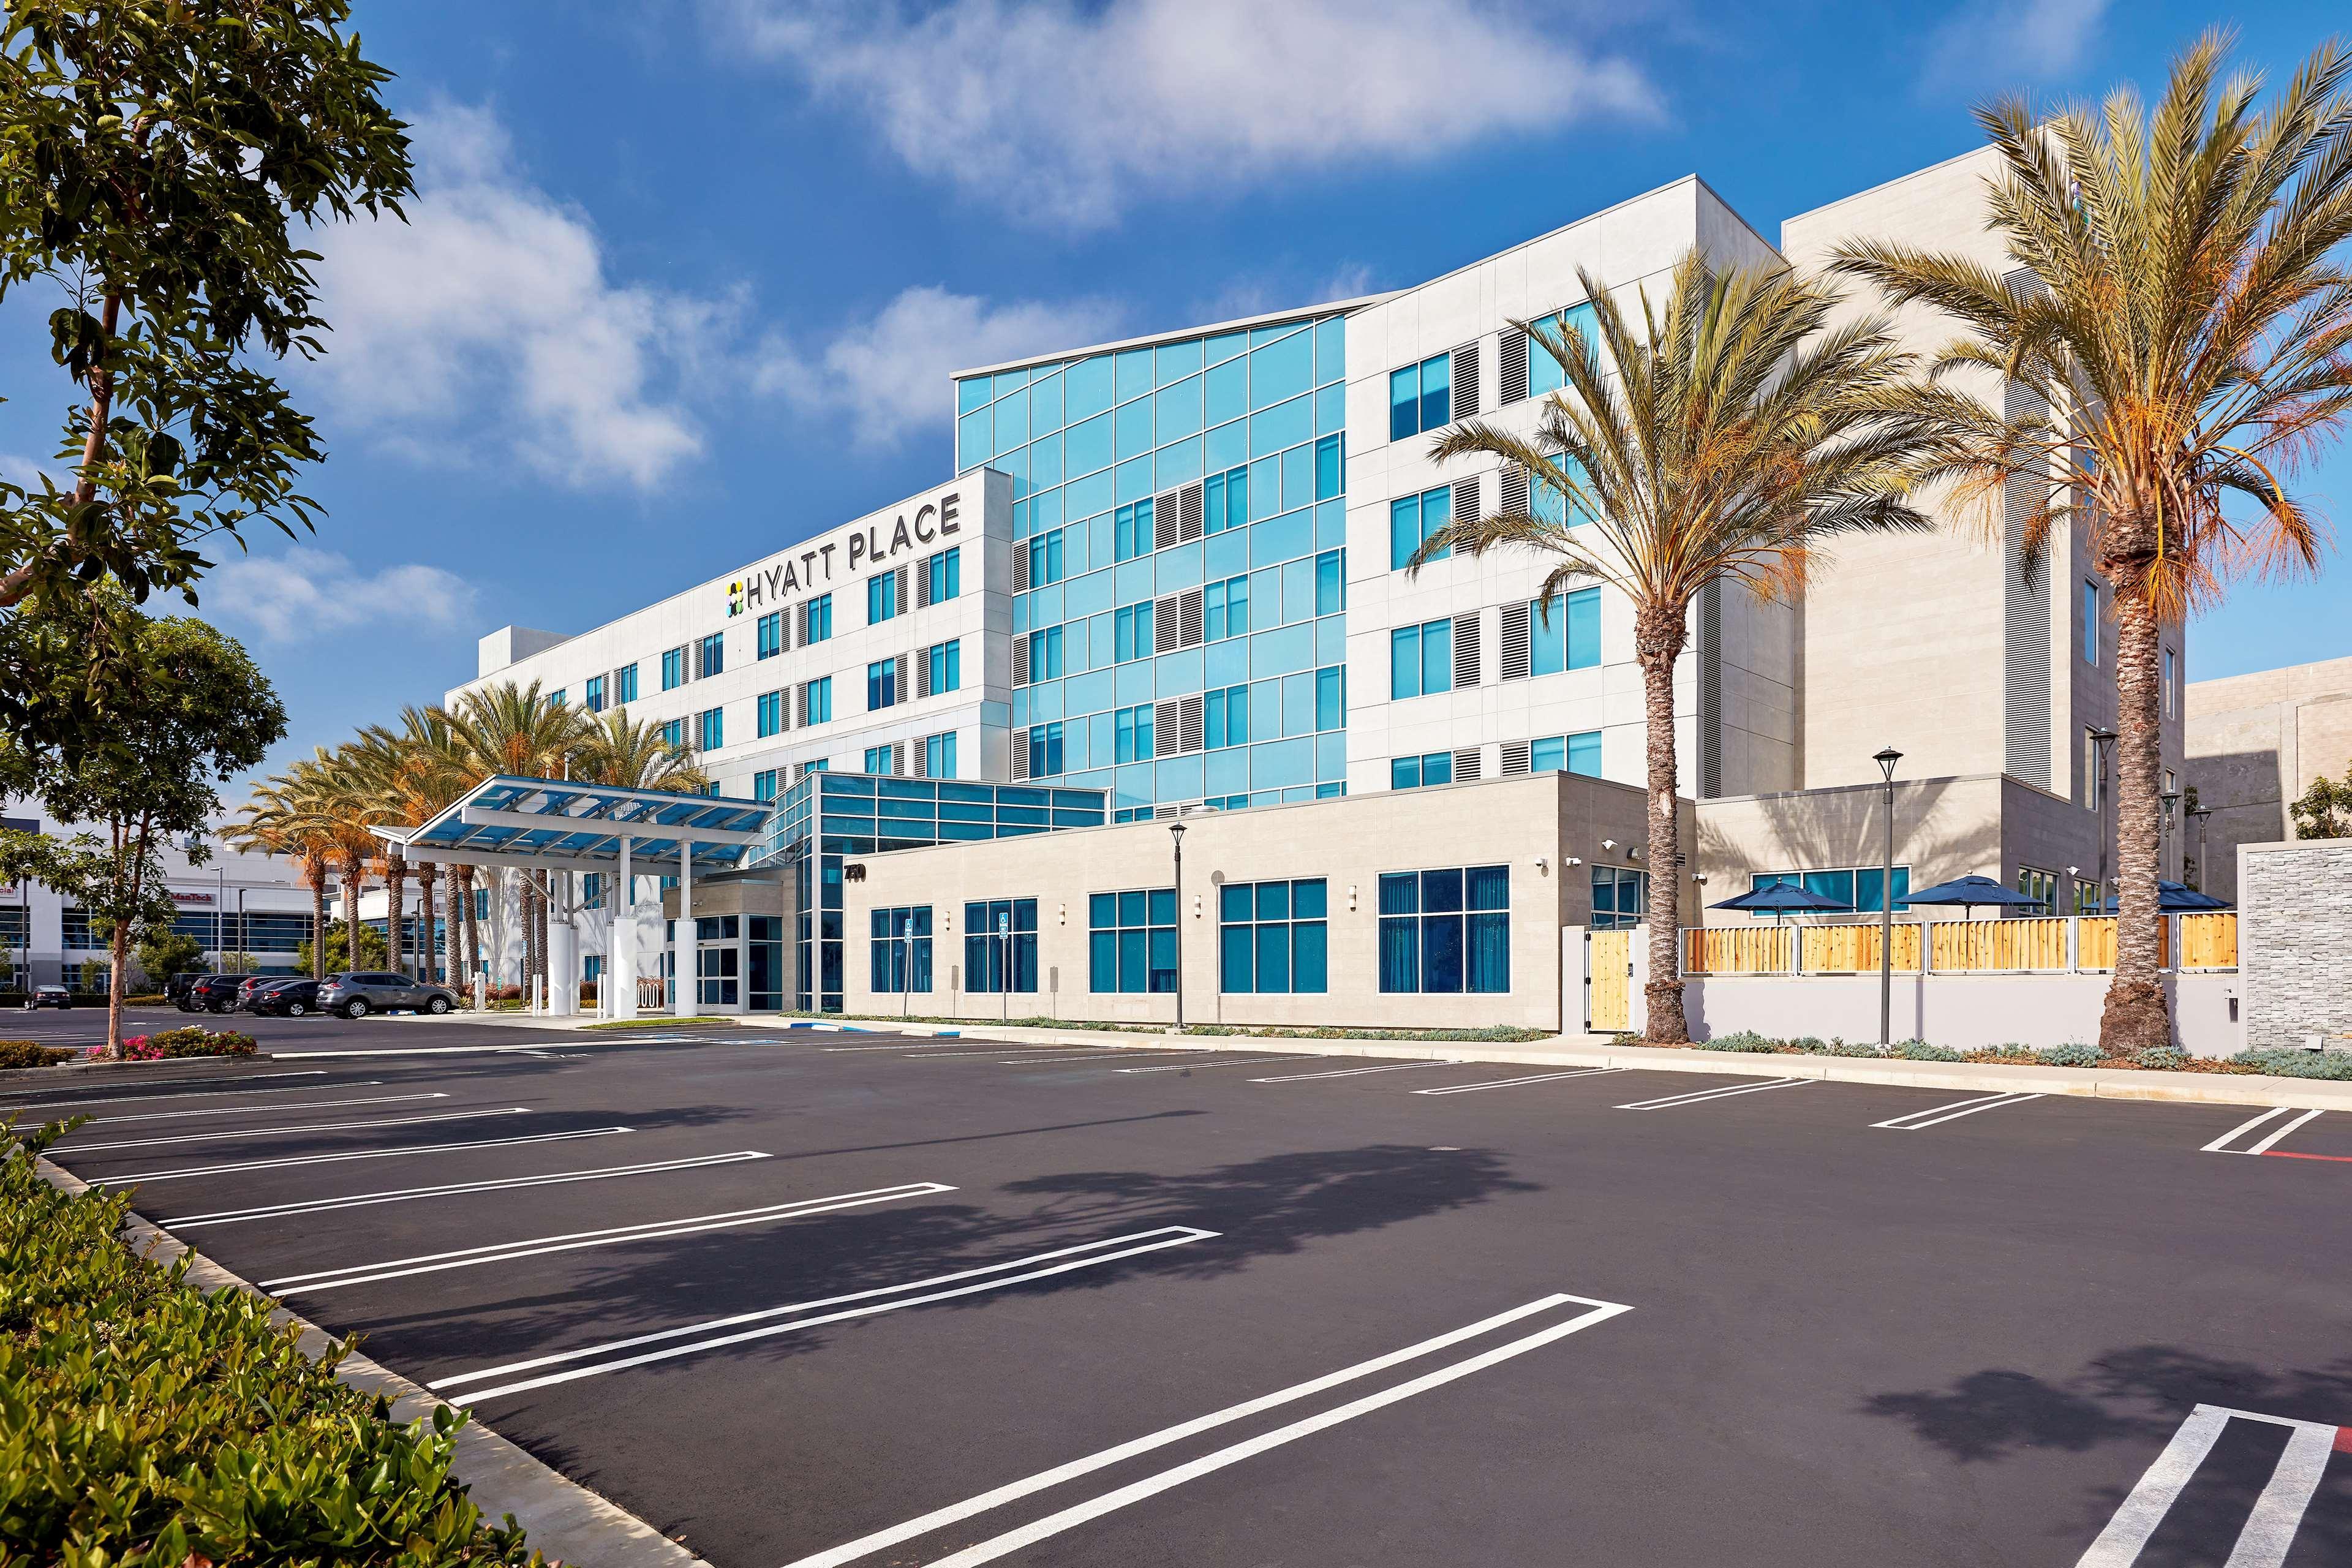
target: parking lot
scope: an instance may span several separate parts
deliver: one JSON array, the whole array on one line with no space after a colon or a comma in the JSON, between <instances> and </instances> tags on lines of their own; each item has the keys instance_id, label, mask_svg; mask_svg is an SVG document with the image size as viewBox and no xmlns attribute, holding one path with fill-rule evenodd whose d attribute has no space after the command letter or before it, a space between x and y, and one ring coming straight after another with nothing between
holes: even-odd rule
<instances>
[{"instance_id":1,"label":"parking lot","mask_svg":"<svg viewBox=\"0 0 2352 1568\"><path fill-rule=\"evenodd\" d=\"M2326 1565L2352 1560L2352 1116L1659 1073L697 1027L582 1037L485 1026L257 1019L275 1058L205 1072L170 1066L16 1095L33 1114L90 1114L55 1157L84 1179L138 1186L140 1212L647 1520L723 1568L878 1564L1864 1564Z\"/></svg>"}]
</instances>

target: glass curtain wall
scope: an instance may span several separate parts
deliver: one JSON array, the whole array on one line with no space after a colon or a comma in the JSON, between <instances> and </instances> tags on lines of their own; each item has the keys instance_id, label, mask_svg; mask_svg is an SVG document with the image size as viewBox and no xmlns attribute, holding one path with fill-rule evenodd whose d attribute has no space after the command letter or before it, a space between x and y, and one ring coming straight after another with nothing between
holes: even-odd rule
<instances>
[{"instance_id":1,"label":"glass curtain wall","mask_svg":"<svg viewBox=\"0 0 2352 1568\"><path fill-rule=\"evenodd\" d=\"M1152 805L1213 799L1228 807L1344 793L1344 562L1345 323L1332 315L1165 342L958 382L958 469L994 467L1014 479L1013 533L1050 566L1013 602L1015 635L1046 633L1060 659L1013 694L1013 726L1051 737L1030 752L1054 782L1109 790L1115 818L1149 815ZM1250 725L1163 739L1153 756L1121 756L1117 716L1123 711L1240 687L1249 690ZM1234 582L1246 584L1245 614L1219 613L1195 645L1154 622L1153 605L1218 585L1221 606L1241 597ZM1202 537L1187 540L1155 515L1158 500L1196 482L1203 487Z\"/></svg>"}]
</instances>

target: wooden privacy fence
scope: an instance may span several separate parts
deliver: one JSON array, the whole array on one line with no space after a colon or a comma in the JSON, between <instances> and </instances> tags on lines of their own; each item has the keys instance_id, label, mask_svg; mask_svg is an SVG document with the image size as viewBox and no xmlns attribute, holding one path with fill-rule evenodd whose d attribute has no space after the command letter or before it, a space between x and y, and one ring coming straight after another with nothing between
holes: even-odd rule
<instances>
[{"instance_id":1,"label":"wooden privacy fence","mask_svg":"<svg viewBox=\"0 0 2352 1568\"><path fill-rule=\"evenodd\" d=\"M1919 973L1924 954L1927 973L2102 973L2114 967L2116 919L2111 915L1895 922L1893 928L1892 968L1898 973ZM1874 922L1694 928L1684 931L1684 973L1696 975L1875 973L1881 967L1881 925ZM2237 915L2229 911L2166 916L2160 926L2160 965L2188 971L2235 970L2237 963Z\"/></svg>"}]
</instances>

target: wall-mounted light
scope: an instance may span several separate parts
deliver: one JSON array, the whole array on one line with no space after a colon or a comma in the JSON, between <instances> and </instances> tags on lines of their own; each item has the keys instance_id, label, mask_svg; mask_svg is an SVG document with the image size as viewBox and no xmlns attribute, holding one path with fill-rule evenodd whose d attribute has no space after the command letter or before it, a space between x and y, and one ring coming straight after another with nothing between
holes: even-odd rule
<instances>
[{"instance_id":1,"label":"wall-mounted light","mask_svg":"<svg viewBox=\"0 0 2352 1568\"><path fill-rule=\"evenodd\" d=\"M1571 857L1564 857L1561 863L1564 869L1580 866L1585 863L1579 858Z\"/></svg>"},{"instance_id":2,"label":"wall-mounted light","mask_svg":"<svg viewBox=\"0 0 2352 1568\"><path fill-rule=\"evenodd\" d=\"M1192 915L1195 920L1200 919L1202 913L1202 896L1197 892L1193 895L1192 903Z\"/></svg>"},{"instance_id":3,"label":"wall-mounted light","mask_svg":"<svg viewBox=\"0 0 2352 1568\"><path fill-rule=\"evenodd\" d=\"M1057 924L1066 925L1066 903L1057 904Z\"/></svg>"},{"instance_id":4,"label":"wall-mounted light","mask_svg":"<svg viewBox=\"0 0 2352 1568\"><path fill-rule=\"evenodd\" d=\"M1695 883L1704 886L1708 880L1708 875L1702 873L1693 875L1693 879Z\"/></svg>"},{"instance_id":5,"label":"wall-mounted light","mask_svg":"<svg viewBox=\"0 0 2352 1568\"><path fill-rule=\"evenodd\" d=\"M1535 860L1535 867L1539 875L1546 874L1548 868L1548 858L1544 856L1538 855Z\"/></svg>"},{"instance_id":6,"label":"wall-mounted light","mask_svg":"<svg viewBox=\"0 0 2352 1568\"><path fill-rule=\"evenodd\" d=\"M1612 838L1604 838L1601 842L1601 847L1606 851L1614 851L1617 847L1616 841Z\"/></svg>"},{"instance_id":7,"label":"wall-mounted light","mask_svg":"<svg viewBox=\"0 0 2352 1568\"><path fill-rule=\"evenodd\" d=\"M1630 846L1623 851L1628 860L1638 860L1642 855L1641 847Z\"/></svg>"},{"instance_id":8,"label":"wall-mounted light","mask_svg":"<svg viewBox=\"0 0 2352 1568\"><path fill-rule=\"evenodd\" d=\"M1358 906L1358 889L1356 884L1349 884L1347 891L1348 908L1350 911L1354 911Z\"/></svg>"}]
</instances>

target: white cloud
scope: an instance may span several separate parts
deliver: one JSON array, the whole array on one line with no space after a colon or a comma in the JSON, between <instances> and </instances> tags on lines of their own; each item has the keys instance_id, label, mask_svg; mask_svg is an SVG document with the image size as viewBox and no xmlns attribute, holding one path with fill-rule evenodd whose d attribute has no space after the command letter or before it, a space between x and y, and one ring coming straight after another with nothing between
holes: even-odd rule
<instances>
[{"instance_id":1,"label":"white cloud","mask_svg":"<svg viewBox=\"0 0 2352 1568\"><path fill-rule=\"evenodd\" d=\"M1085 300L1058 304L1025 300L997 304L934 286L916 286L900 292L871 321L841 332L814 354L804 353L779 334L765 342L753 383L756 391L782 396L804 410L845 417L855 443L870 448L895 445L915 430L943 422L951 411L950 376L956 370L1088 344L1113 336L1123 312L1108 300Z\"/></svg>"},{"instance_id":2,"label":"white cloud","mask_svg":"<svg viewBox=\"0 0 2352 1568\"><path fill-rule=\"evenodd\" d=\"M37 458L24 454L0 453L0 479L37 492L40 490L44 477L60 489L71 489L74 482L74 471L59 460Z\"/></svg>"},{"instance_id":3,"label":"white cloud","mask_svg":"<svg viewBox=\"0 0 2352 1568\"><path fill-rule=\"evenodd\" d=\"M268 642L297 643L379 622L401 627L461 628L472 623L477 590L465 580L440 568L420 563L400 563L362 572L343 554L297 545L273 556L236 556L213 571L202 584L203 606L208 616L249 625Z\"/></svg>"},{"instance_id":4,"label":"white cloud","mask_svg":"<svg viewBox=\"0 0 2352 1568\"><path fill-rule=\"evenodd\" d=\"M1924 97L1991 89L2017 81L2048 81L2066 79L2083 63L2109 5L2109 0L1969 0L1937 27L1928 38L1918 89Z\"/></svg>"},{"instance_id":5,"label":"white cloud","mask_svg":"<svg viewBox=\"0 0 2352 1568\"><path fill-rule=\"evenodd\" d=\"M1580 119L1654 117L1661 96L1635 64L1578 47L1565 26L1549 26L1510 0L960 0L919 8L902 0L710 0L730 24L730 42L791 66L818 92L861 110L908 165L1025 219L1079 228L1106 225L1137 195L1202 190L1291 172L1376 161L1423 161L1495 136L1553 130Z\"/></svg>"},{"instance_id":6,"label":"white cloud","mask_svg":"<svg viewBox=\"0 0 2352 1568\"><path fill-rule=\"evenodd\" d=\"M702 299L608 278L600 241L588 217L532 184L519 170L507 132L490 110L442 104L418 118L414 130L420 194L406 204L408 219L325 226L315 236L323 315L336 325L318 370L337 413L397 447L481 463L516 456L539 471L580 487L617 480L646 489L704 450L704 437L683 390L688 373L740 308L731 299Z\"/></svg>"}]
</instances>

